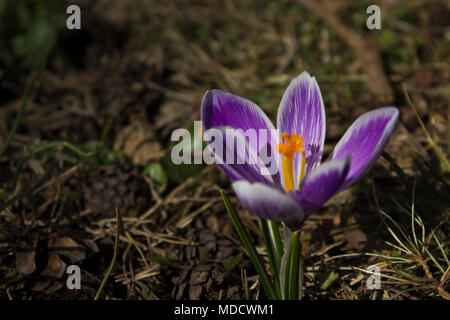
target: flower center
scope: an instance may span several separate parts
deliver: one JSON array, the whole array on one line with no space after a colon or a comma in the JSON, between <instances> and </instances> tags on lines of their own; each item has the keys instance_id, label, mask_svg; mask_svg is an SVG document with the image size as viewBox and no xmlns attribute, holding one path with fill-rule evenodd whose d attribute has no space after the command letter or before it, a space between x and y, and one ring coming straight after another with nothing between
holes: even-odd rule
<instances>
[{"instance_id":1,"label":"flower center","mask_svg":"<svg viewBox=\"0 0 450 320\"><path fill-rule=\"evenodd\" d=\"M281 137L286 143L281 142L276 146L275 150L284 156L282 162L283 177L284 179L286 192L288 193L294 189L295 179L294 181L293 161L295 153L302 153L302 159L301 170L300 174L299 185L304 175L305 167L305 153L303 149L305 145L304 141L302 136L295 134L282 133ZM297 188L300 189L300 187Z\"/></svg>"}]
</instances>

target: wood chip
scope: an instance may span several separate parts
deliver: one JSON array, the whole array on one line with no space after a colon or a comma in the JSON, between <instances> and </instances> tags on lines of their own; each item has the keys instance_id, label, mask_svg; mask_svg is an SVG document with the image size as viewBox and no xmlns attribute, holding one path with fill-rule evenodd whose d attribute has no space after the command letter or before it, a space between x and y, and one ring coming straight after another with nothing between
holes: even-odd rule
<instances>
[{"instance_id":1,"label":"wood chip","mask_svg":"<svg viewBox=\"0 0 450 320\"><path fill-rule=\"evenodd\" d=\"M66 270L67 266L65 262L56 254L51 254L49 257L48 263L46 268L43 272L42 275L49 277L54 278L60 279L64 274Z\"/></svg>"},{"instance_id":2,"label":"wood chip","mask_svg":"<svg viewBox=\"0 0 450 320\"><path fill-rule=\"evenodd\" d=\"M17 247L15 252L16 258L16 262L18 270L24 276L32 274L36 270L35 257L36 251L36 246L38 241L38 237L36 237L31 241L21 241Z\"/></svg>"}]
</instances>

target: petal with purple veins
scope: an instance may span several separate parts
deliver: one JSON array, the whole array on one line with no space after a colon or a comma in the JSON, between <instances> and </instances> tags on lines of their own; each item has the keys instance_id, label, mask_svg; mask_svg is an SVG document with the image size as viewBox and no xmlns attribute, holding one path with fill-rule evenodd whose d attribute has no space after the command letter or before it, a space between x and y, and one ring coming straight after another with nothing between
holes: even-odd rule
<instances>
[{"instance_id":1,"label":"petal with purple veins","mask_svg":"<svg viewBox=\"0 0 450 320\"><path fill-rule=\"evenodd\" d=\"M214 127L224 127L228 126L237 129L241 129L245 131L248 129L253 129L258 131L262 129L266 130L265 140L258 139L256 145L251 143L251 147L258 151L262 149L268 143L273 146L276 144L274 135L275 129L272 123L265 113L254 103L241 97L219 90L210 90L205 93L202 101L201 112L202 123L204 131Z\"/></svg>"},{"instance_id":2,"label":"petal with purple veins","mask_svg":"<svg viewBox=\"0 0 450 320\"><path fill-rule=\"evenodd\" d=\"M253 213L264 219L275 220L279 221L296 218L297 219L303 219L304 215L302 210L298 203L291 197L283 192L260 183L250 183L246 181L239 181L232 184L233 189L243 206Z\"/></svg>"},{"instance_id":3,"label":"petal with purple veins","mask_svg":"<svg viewBox=\"0 0 450 320\"><path fill-rule=\"evenodd\" d=\"M208 147L215 161L225 172L232 180L246 180L252 182L258 182L272 186L276 186L281 190L280 178L278 174L279 170L276 163L265 163L250 145L251 141L257 139L256 134L252 137L246 136L244 132L230 127L216 127L208 129L205 133L205 137L209 142ZM277 159L268 159L274 161Z\"/></svg>"},{"instance_id":4,"label":"petal with purple veins","mask_svg":"<svg viewBox=\"0 0 450 320\"><path fill-rule=\"evenodd\" d=\"M393 132L398 121L399 115L398 109L394 107L384 107L366 113L361 116L352 124L338 143L330 156L330 159L344 159L349 155L353 156L350 169L345 181L341 188L341 190L347 187L353 183L373 165L382 153L388 142Z\"/></svg>"},{"instance_id":5,"label":"petal with purple veins","mask_svg":"<svg viewBox=\"0 0 450 320\"><path fill-rule=\"evenodd\" d=\"M297 134L303 136L305 144L306 166L306 172L310 171L320 163L324 144L326 123L325 110L320 89L315 78L311 76L305 71L292 81L284 93L279 108L277 118L277 127L281 133L284 132L291 134ZM296 185L298 185L302 158L301 154L296 154L294 158L294 175L296 178Z\"/></svg>"}]
</instances>

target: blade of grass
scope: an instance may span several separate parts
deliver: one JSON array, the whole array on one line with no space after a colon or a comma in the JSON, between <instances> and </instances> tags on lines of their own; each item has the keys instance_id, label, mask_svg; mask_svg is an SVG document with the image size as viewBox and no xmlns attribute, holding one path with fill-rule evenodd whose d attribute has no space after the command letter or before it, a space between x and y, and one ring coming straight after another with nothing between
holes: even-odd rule
<instances>
[{"instance_id":1,"label":"blade of grass","mask_svg":"<svg viewBox=\"0 0 450 320\"><path fill-rule=\"evenodd\" d=\"M412 255L414 254L410 251L407 251L401 247L398 246L394 244L389 241L385 241L386 244L408 255Z\"/></svg>"},{"instance_id":2,"label":"blade of grass","mask_svg":"<svg viewBox=\"0 0 450 320\"><path fill-rule=\"evenodd\" d=\"M398 176L404 181L407 181L406 176L404 172L395 160L395 159L390 156L385 150L382 154L382 157L386 159Z\"/></svg>"},{"instance_id":3,"label":"blade of grass","mask_svg":"<svg viewBox=\"0 0 450 320\"><path fill-rule=\"evenodd\" d=\"M406 89L406 86L403 82L402 86L405 97L407 101L407 102L413 111L417 119L425 134L428 141L436 155L446 169L447 172L450 172L450 163L449 161L443 152L431 137L418 113L416 108L412 102Z\"/></svg>"},{"instance_id":4,"label":"blade of grass","mask_svg":"<svg viewBox=\"0 0 450 320\"><path fill-rule=\"evenodd\" d=\"M230 216L233 224L247 252L259 276L265 292L269 300L273 300L277 298L277 294L274 288L271 280L267 273L259 255L258 254L255 247L242 222L238 215L234 209L229 199L223 190L220 190L226 209Z\"/></svg>"},{"instance_id":5,"label":"blade of grass","mask_svg":"<svg viewBox=\"0 0 450 320\"><path fill-rule=\"evenodd\" d=\"M395 280L403 284L415 284L414 282L400 278L395 277L387 275L386 274L385 272L384 272L380 274L380 276L385 278ZM357 270L364 273L371 275L374 275L375 273L367 271L367 270L357 267L352 267L352 269ZM386 271L385 269L384 271Z\"/></svg>"},{"instance_id":6,"label":"blade of grass","mask_svg":"<svg viewBox=\"0 0 450 320\"><path fill-rule=\"evenodd\" d=\"M120 213L116 204L116 221L117 227L115 239L113 258L108 268L99 288L94 298L94 300L98 300L105 287L107 283L118 258L119 250L120 235L121 229L121 220Z\"/></svg>"},{"instance_id":7,"label":"blade of grass","mask_svg":"<svg viewBox=\"0 0 450 320\"><path fill-rule=\"evenodd\" d=\"M61 140L63 141L54 141L42 144L37 147L29 152L29 153L20 160L20 164L24 162L32 156L36 154L44 151L50 149L58 147L63 147L68 149L79 156L90 157L94 156L98 151L99 150L89 152L85 152L78 148L78 147L67 141Z\"/></svg>"},{"instance_id":8,"label":"blade of grass","mask_svg":"<svg viewBox=\"0 0 450 320\"><path fill-rule=\"evenodd\" d=\"M403 237L413 249L414 249L417 253L419 249L414 246L403 230L395 220L383 210L378 211L385 217L399 230ZM405 248L410 254L411 252L399 239L393 231L387 224L388 223L384 222L388 230L401 246Z\"/></svg>"},{"instance_id":9,"label":"blade of grass","mask_svg":"<svg viewBox=\"0 0 450 320\"><path fill-rule=\"evenodd\" d=\"M419 248L419 244L417 240L415 229L415 196L416 184L417 176L414 176L414 180L412 194L411 213L411 228L414 242L417 247L418 248Z\"/></svg>"},{"instance_id":10,"label":"blade of grass","mask_svg":"<svg viewBox=\"0 0 450 320\"><path fill-rule=\"evenodd\" d=\"M434 231L432 231L432 235L434 238L442 254L442 255L446 261L448 267L450 267L450 262L444 249L442 245L436 236Z\"/></svg>"},{"instance_id":11,"label":"blade of grass","mask_svg":"<svg viewBox=\"0 0 450 320\"><path fill-rule=\"evenodd\" d=\"M445 272L445 270L443 268L436 259L426 247L424 246L423 248L428 255L436 266L437 267L439 268L443 275Z\"/></svg>"},{"instance_id":12,"label":"blade of grass","mask_svg":"<svg viewBox=\"0 0 450 320\"><path fill-rule=\"evenodd\" d=\"M152 261L156 262L160 264L169 266L175 268L184 269L187 267L181 264L176 261L172 260L162 256L154 255L152 256L148 256L148 259Z\"/></svg>"},{"instance_id":13,"label":"blade of grass","mask_svg":"<svg viewBox=\"0 0 450 320\"><path fill-rule=\"evenodd\" d=\"M16 195L9 200L4 203L0 203L0 211L8 207L17 200L21 199L26 196L26 193L20 193Z\"/></svg>"},{"instance_id":14,"label":"blade of grass","mask_svg":"<svg viewBox=\"0 0 450 320\"><path fill-rule=\"evenodd\" d=\"M14 135L17 130L22 117L23 116L28 99L34 87L36 82L39 78L43 69L45 64L43 62L38 68L33 75L31 79L26 88L21 100L21 103L12 127L9 133L0 149L0 157L2 156L8 147L11 142Z\"/></svg>"}]
</instances>

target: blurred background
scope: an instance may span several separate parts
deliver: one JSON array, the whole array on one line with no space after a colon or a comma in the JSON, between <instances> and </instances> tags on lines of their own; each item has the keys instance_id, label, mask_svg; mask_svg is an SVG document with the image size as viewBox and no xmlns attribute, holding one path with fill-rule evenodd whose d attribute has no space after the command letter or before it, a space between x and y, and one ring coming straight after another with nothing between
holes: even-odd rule
<instances>
[{"instance_id":1,"label":"blurred background","mask_svg":"<svg viewBox=\"0 0 450 320\"><path fill-rule=\"evenodd\" d=\"M274 120L282 93L292 79L305 70L317 78L326 108L327 122L325 157L356 117L379 106L394 105L400 109L401 120L383 158L358 185L338 195L306 223L302 238L303 254L308 260L306 299L382 299L443 298L448 287L445 264L439 267L430 262L428 273L411 258L408 271L425 282L410 279L388 285L384 291L369 291L364 286L366 275L353 267L366 268L376 257L360 256L350 259L336 259L332 256L375 251L387 255L402 255L383 242L390 237L376 208L381 206L400 221L410 209L413 189L420 212L443 246L432 247L441 255L435 260L445 262L449 228L449 179L444 160L449 151L450 4L446 0L374 1L321 0L239 1L136 0L57 1L0 0L0 229L0 299L92 299L111 260L116 229L115 208L119 208L123 223L119 258L101 298L110 299L247 299L264 298L255 272L238 241L221 201L219 188L230 191L229 181L216 166L190 165L175 166L170 159L170 135L175 128L193 129L193 121L200 119L200 102L205 91L216 87L253 100ZM65 269L70 263L81 266L83 290L67 290ZM257 244L263 246L257 219L246 211L232 198ZM66 8L73 3L81 8L81 30L66 29ZM381 9L381 30L366 29L367 7L377 3ZM420 127L414 109L425 124ZM203 146L192 143L193 150ZM436 290L435 282L445 291Z\"/></svg>"}]
</instances>

